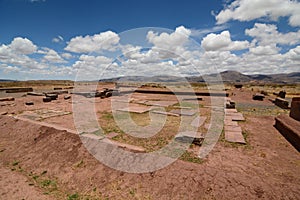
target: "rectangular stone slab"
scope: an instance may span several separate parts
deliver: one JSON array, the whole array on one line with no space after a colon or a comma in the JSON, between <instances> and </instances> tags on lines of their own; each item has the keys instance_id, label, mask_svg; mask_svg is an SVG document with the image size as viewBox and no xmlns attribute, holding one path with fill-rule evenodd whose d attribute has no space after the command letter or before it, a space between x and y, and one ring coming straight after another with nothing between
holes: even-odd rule
<instances>
[{"instance_id":1,"label":"rectangular stone slab","mask_svg":"<svg viewBox=\"0 0 300 200\"><path fill-rule=\"evenodd\" d=\"M238 132L242 132L242 130L240 126L231 126L225 125L224 129L226 130L224 131L231 131Z\"/></svg>"},{"instance_id":2,"label":"rectangular stone slab","mask_svg":"<svg viewBox=\"0 0 300 200\"><path fill-rule=\"evenodd\" d=\"M88 133L86 134L82 134L81 137L87 137L93 139L100 140L104 139L104 136L99 135L101 136L97 135Z\"/></svg>"},{"instance_id":3,"label":"rectangular stone slab","mask_svg":"<svg viewBox=\"0 0 300 200\"><path fill-rule=\"evenodd\" d=\"M4 98L0 98L0 101L14 101L16 99L13 97L2 97Z\"/></svg>"},{"instance_id":4,"label":"rectangular stone slab","mask_svg":"<svg viewBox=\"0 0 300 200\"><path fill-rule=\"evenodd\" d=\"M127 108L116 109L119 111L130 112L135 113L140 113L138 114L143 113L150 111L152 108L148 107L134 107L130 106Z\"/></svg>"},{"instance_id":5,"label":"rectangular stone slab","mask_svg":"<svg viewBox=\"0 0 300 200\"><path fill-rule=\"evenodd\" d=\"M174 108L181 109L193 109L191 107L177 106L173 106Z\"/></svg>"},{"instance_id":6,"label":"rectangular stone slab","mask_svg":"<svg viewBox=\"0 0 300 200\"><path fill-rule=\"evenodd\" d=\"M299 130L300 125L300 121L298 121L292 118L287 115L283 114L281 114L275 118L276 123L275 124L276 129L298 150L299 153L300 151L300 128Z\"/></svg>"},{"instance_id":7,"label":"rectangular stone slab","mask_svg":"<svg viewBox=\"0 0 300 200\"><path fill-rule=\"evenodd\" d=\"M180 109L173 109L175 110L171 110L170 112L176 114L187 116L193 116L197 111L196 110L192 110Z\"/></svg>"},{"instance_id":8,"label":"rectangular stone slab","mask_svg":"<svg viewBox=\"0 0 300 200\"><path fill-rule=\"evenodd\" d=\"M245 119L242 114L243 113L226 113L226 118L229 117L233 120L231 121L244 121Z\"/></svg>"},{"instance_id":9,"label":"rectangular stone slab","mask_svg":"<svg viewBox=\"0 0 300 200\"><path fill-rule=\"evenodd\" d=\"M207 118L208 117L203 117L197 116L191 123L191 125L195 127L198 127L202 126L203 122L204 123Z\"/></svg>"},{"instance_id":10,"label":"rectangular stone slab","mask_svg":"<svg viewBox=\"0 0 300 200\"><path fill-rule=\"evenodd\" d=\"M155 106L166 107L173 105L177 103L177 101L148 101L144 104L151 106Z\"/></svg>"},{"instance_id":11,"label":"rectangular stone slab","mask_svg":"<svg viewBox=\"0 0 300 200\"><path fill-rule=\"evenodd\" d=\"M152 113L159 114L161 114L166 115L179 117L181 115L177 114L163 111L152 111Z\"/></svg>"},{"instance_id":12,"label":"rectangular stone slab","mask_svg":"<svg viewBox=\"0 0 300 200\"><path fill-rule=\"evenodd\" d=\"M245 140L241 132L233 131L225 131L225 140L229 142L237 143L246 144Z\"/></svg>"},{"instance_id":13,"label":"rectangular stone slab","mask_svg":"<svg viewBox=\"0 0 300 200\"><path fill-rule=\"evenodd\" d=\"M193 143L197 145L201 145L203 140L204 140L204 138L200 133L196 133L191 131L188 131L179 133L175 136L175 140L180 142L187 143Z\"/></svg>"},{"instance_id":14,"label":"rectangular stone slab","mask_svg":"<svg viewBox=\"0 0 300 200\"><path fill-rule=\"evenodd\" d=\"M228 120L226 121L224 121L224 125L227 126L238 126L238 122L236 121L229 120L231 121Z\"/></svg>"},{"instance_id":15,"label":"rectangular stone slab","mask_svg":"<svg viewBox=\"0 0 300 200\"><path fill-rule=\"evenodd\" d=\"M19 116L30 119L35 120L42 120L48 118L61 116L71 114L70 112L66 112L58 110L44 109L37 109L39 110L25 111L17 116Z\"/></svg>"},{"instance_id":16,"label":"rectangular stone slab","mask_svg":"<svg viewBox=\"0 0 300 200\"><path fill-rule=\"evenodd\" d=\"M134 103L141 104L146 104L147 100L135 100Z\"/></svg>"},{"instance_id":17,"label":"rectangular stone slab","mask_svg":"<svg viewBox=\"0 0 300 200\"><path fill-rule=\"evenodd\" d=\"M235 109L225 109L225 113L237 113L239 112Z\"/></svg>"}]
</instances>

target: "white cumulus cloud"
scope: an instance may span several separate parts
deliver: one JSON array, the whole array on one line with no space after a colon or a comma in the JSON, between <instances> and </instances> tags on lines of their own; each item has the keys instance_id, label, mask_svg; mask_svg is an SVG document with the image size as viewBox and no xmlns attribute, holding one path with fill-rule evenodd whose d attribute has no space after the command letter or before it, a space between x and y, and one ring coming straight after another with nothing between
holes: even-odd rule
<instances>
[{"instance_id":1,"label":"white cumulus cloud","mask_svg":"<svg viewBox=\"0 0 300 200\"><path fill-rule=\"evenodd\" d=\"M33 44L30 40L26 38L17 37L13 39L13 40L9 46L9 48L15 52L21 54L30 54L34 53L37 49L37 46Z\"/></svg>"},{"instance_id":2,"label":"white cumulus cloud","mask_svg":"<svg viewBox=\"0 0 300 200\"><path fill-rule=\"evenodd\" d=\"M289 24L292 26L300 26L300 3L295 0L235 0L218 14L216 16L217 24L222 24L227 22L231 20L245 21L249 21L260 18L266 17L274 21L277 21L279 17L289 17Z\"/></svg>"},{"instance_id":3,"label":"white cumulus cloud","mask_svg":"<svg viewBox=\"0 0 300 200\"><path fill-rule=\"evenodd\" d=\"M250 47L250 52L254 54L255 55L259 56L264 55L274 55L278 53L279 49L274 45L268 45L266 46L259 46L251 48Z\"/></svg>"},{"instance_id":4,"label":"white cumulus cloud","mask_svg":"<svg viewBox=\"0 0 300 200\"><path fill-rule=\"evenodd\" d=\"M69 59L73 57L72 54L68 53L62 53L61 56L66 59Z\"/></svg>"},{"instance_id":5,"label":"white cumulus cloud","mask_svg":"<svg viewBox=\"0 0 300 200\"><path fill-rule=\"evenodd\" d=\"M155 45L156 47L164 49L169 49L170 47L177 46L183 46L188 40L191 33L191 30L187 29L183 26L180 26L179 28L178 26L174 32L169 34L165 32L164 32L160 34L152 32L154 31L149 31L147 35L147 37L148 41Z\"/></svg>"},{"instance_id":6,"label":"white cumulus cloud","mask_svg":"<svg viewBox=\"0 0 300 200\"><path fill-rule=\"evenodd\" d=\"M233 41L231 40L231 36L229 31L223 31L223 32L219 34L215 34L213 33L209 34L205 37L202 39L201 46L207 51L230 50L228 51L240 50L245 49L249 47L249 42L247 41Z\"/></svg>"},{"instance_id":7,"label":"white cumulus cloud","mask_svg":"<svg viewBox=\"0 0 300 200\"><path fill-rule=\"evenodd\" d=\"M79 53L88 53L101 50L107 50L112 51L116 49L117 44L118 44L120 39L118 35L118 34L115 33L111 31L106 31L92 36L88 35L84 37L80 36L75 37L70 40L65 50L72 52Z\"/></svg>"},{"instance_id":8,"label":"white cumulus cloud","mask_svg":"<svg viewBox=\"0 0 300 200\"><path fill-rule=\"evenodd\" d=\"M254 38L259 44L264 45L278 44L287 45L294 45L300 43L300 30L296 32L281 33L277 31L277 26L273 24L269 24L255 23L254 27L250 29L245 29L245 34L250 36Z\"/></svg>"},{"instance_id":9,"label":"white cumulus cloud","mask_svg":"<svg viewBox=\"0 0 300 200\"><path fill-rule=\"evenodd\" d=\"M291 59L292 60L300 61L300 46L298 46L294 48L289 50L290 51L286 53L287 58Z\"/></svg>"},{"instance_id":10,"label":"white cumulus cloud","mask_svg":"<svg viewBox=\"0 0 300 200\"><path fill-rule=\"evenodd\" d=\"M49 50L44 57L45 60L53 63L65 63L66 61L55 51L51 49L49 49Z\"/></svg>"}]
</instances>

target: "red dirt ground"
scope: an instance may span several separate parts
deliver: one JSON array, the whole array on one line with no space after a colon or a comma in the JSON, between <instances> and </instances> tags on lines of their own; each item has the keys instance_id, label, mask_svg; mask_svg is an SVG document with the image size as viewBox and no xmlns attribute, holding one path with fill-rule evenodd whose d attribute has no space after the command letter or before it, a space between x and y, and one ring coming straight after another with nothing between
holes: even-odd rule
<instances>
[{"instance_id":1,"label":"red dirt ground","mask_svg":"<svg viewBox=\"0 0 300 200\"><path fill-rule=\"evenodd\" d=\"M240 145L228 143L221 139L206 159L200 164L186 162L179 160L164 168L153 173L137 174L130 174L114 170L100 163L85 149L77 135L47 127L15 119L9 116L0 116L0 199L66 199L73 194L79 194L78 200L85 197L91 199L260 199L300 199L300 155L280 134L273 126L275 121L274 116L258 115L254 111L245 115L247 121L239 123L243 130L247 135L247 145ZM255 102L251 100L251 91L235 90L233 100L251 105L272 106L272 104L266 100L262 102ZM0 111L6 110L3 106ZM73 195L74 199L78 195Z\"/></svg>"}]
</instances>

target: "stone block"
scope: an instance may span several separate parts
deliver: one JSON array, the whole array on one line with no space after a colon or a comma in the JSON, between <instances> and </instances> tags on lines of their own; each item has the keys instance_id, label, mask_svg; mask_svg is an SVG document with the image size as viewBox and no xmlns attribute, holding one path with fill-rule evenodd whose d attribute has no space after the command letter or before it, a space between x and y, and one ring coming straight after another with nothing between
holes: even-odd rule
<instances>
[{"instance_id":1,"label":"stone block","mask_svg":"<svg viewBox=\"0 0 300 200\"><path fill-rule=\"evenodd\" d=\"M275 102L275 106L276 105L281 108L286 109L290 108L289 107L289 102L286 100L279 97L278 96L275 100L274 104Z\"/></svg>"},{"instance_id":2,"label":"stone block","mask_svg":"<svg viewBox=\"0 0 300 200\"><path fill-rule=\"evenodd\" d=\"M290 117L291 117L296 120L299 121L300 121L300 97L294 97L292 100L291 104Z\"/></svg>"},{"instance_id":3,"label":"stone block","mask_svg":"<svg viewBox=\"0 0 300 200\"><path fill-rule=\"evenodd\" d=\"M5 98L0 98L0 101L14 101L16 99L12 97L3 97Z\"/></svg>"},{"instance_id":4,"label":"stone block","mask_svg":"<svg viewBox=\"0 0 300 200\"><path fill-rule=\"evenodd\" d=\"M257 93L254 95L253 95L252 99L254 100L258 100L263 101L263 100L265 97L265 95Z\"/></svg>"},{"instance_id":5,"label":"stone block","mask_svg":"<svg viewBox=\"0 0 300 200\"><path fill-rule=\"evenodd\" d=\"M276 128L286 139L288 141L300 152L300 131L299 126L300 128L300 122L292 118L287 115L282 114L282 115L277 116L275 119L275 126Z\"/></svg>"}]
</instances>

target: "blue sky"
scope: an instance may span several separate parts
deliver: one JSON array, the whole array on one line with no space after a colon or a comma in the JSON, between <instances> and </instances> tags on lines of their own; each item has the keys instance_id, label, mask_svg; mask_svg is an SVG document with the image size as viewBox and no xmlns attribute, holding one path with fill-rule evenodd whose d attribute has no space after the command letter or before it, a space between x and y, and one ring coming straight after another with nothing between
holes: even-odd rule
<instances>
[{"instance_id":1,"label":"blue sky","mask_svg":"<svg viewBox=\"0 0 300 200\"><path fill-rule=\"evenodd\" d=\"M151 76L158 68L162 74L187 76L208 73L212 71L236 70L248 74L262 73L267 74L300 71L300 2L295 0L266 0L262 1L240 0L219 0L201 1L197 0L177 1L161 1L157 0L147 1L135 0L121 1L113 0L109 1L89 0L85 1L67 0L0 0L0 78L25 80L30 79L74 79L79 72L83 73L88 78L103 72L116 76L125 76L129 74L140 73ZM126 59L118 60L120 54L124 54ZM155 28L140 29L143 27L161 27ZM144 46L150 47L145 51Z\"/></svg>"}]
</instances>

